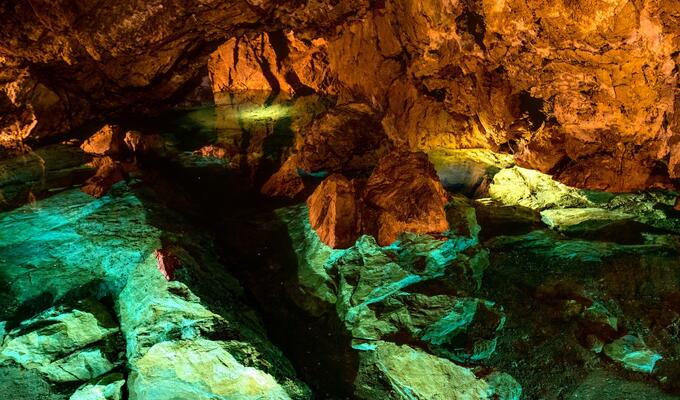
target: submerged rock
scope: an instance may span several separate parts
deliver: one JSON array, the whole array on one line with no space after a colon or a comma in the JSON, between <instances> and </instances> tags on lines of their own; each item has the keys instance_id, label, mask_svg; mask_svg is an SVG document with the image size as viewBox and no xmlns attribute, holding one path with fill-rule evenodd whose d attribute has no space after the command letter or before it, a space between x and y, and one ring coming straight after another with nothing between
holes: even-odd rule
<instances>
[{"instance_id":1,"label":"submerged rock","mask_svg":"<svg viewBox=\"0 0 680 400\"><path fill-rule=\"evenodd\" d=\"M87 165L91 157L81 151L78 147L66 144L57 144L39 148L35 151L17 155L11 158L0 160L0 210L11 209L47 196L79 185L94 174L95 169Z\"/></svg>"},{"instance_id":2,"label":"submerged rock","mask_svg":"<svg viewBox=\"0 0 680 400\"><path fill-rule=\"evenodd\" d=\"M82 191L96 198L101 197L108 192L113 185L125 179L127 174L122 164L108 157L99 157L94 159L90 165L97 169L95 175L88 179L81 188Z\"/></svg>"},{"instance_id":3,"label":"submerged rock","mask_svg":"<svg viewBox=\"0 0 680 400\"><path fill-rule=\"evenodd\" d=\"M639 337L631 335L627 335L620 338L615 341L604 346L604 354L613 360L619 362L624 368L639 372L648 373L652 373L656 363L663 357L647 347L643 341Z\"/></svg>"},{"instance_id":4,"label":"submerged rock","mask_svg":"<svg viewBox=\"0 0 680 400\"><path fill-rule=\"evenodd\" d=\"M545 210L541 212L542 221L551 228L567 233L571 233L597 230L620 221L631 220L634 216L625 213L598 208L573 208L569 209L561 209Z\"/></svg>"}]
</instances>

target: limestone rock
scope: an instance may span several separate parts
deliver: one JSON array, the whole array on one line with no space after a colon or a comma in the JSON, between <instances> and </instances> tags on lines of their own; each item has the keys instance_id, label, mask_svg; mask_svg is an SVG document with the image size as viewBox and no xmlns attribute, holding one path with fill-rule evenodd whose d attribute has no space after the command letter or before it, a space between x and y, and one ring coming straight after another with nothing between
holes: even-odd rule
<instances>
[{"instance_id":1,"label":"limestone rock","mask_svg":"<svg viewBox=\"0 0 680 400\"><path fill-rule=\"evenodd\" d=\"M125 148L125 134L118 125L106 125L89 138L81 145L81 149L87 153L103 156L114 156L120 154Z\"/></svg>"},{"instance_id":2,"label":"limestone rock","mask_svg":"<svg viewBox=\"0 0 680 400\"><path fill-rule=\"evenodd\" d=\"M381 245L387 245L395 241L400 233L407 232L440 234L450 228L446 219L445 207L448 201L448 196L441 184L432 165L424 153L412 153L394 152L383 157L367 181L362 196L366 209L363 219L364 231L373 233Z\"/></svg>"},{"instance_id":3,"label":"limestone rock","mask_svg":"<svg viewBox=\"0 0 680 400\"><path fill-rule=\"evenodd\" d=\"M495 376L491 385L482 379L478 379L470 370L444 359L433 356L405 345L400 346L392 343L379 341L361 353L359 372L355 384L355 395L361 399L401 399L405 398L426 399L504 399L511 400L518 399L522 389L512 378L508 378L512 387L508 390L500 384Z\"/></svg>"},{"instance_id":4,"label":"limestone rock","mask_svg":"<svg viewBox=\"0 0 680 400\"><path fill-rule=\"evenodd\" d=\"M179 393L183 398L210 399L214 398L307 399L311 395L305 385L294 379L294 372L283 357L264 337L254 321L240 322L235 314L230 314L234 319L228 320L206 308L195 294L184 284L178 281L168 281L156 267L156 257L151 255L136 268L118 299L118 306L121 325L127 344L127 359L132 372L127 380L131 398L144 399L171 398ZM210 339L217 336L224 340Z\"/></svg>"},{"instance_id":5,"label":"limestone rock","mask_svg":"<svg viewBox=\"0 0 680 400\"><path fill-rule=\"evenodd\" d=\"M346 248L352 246L358 237L359 209L355 184L340 174L334 174L323 181L308 199L309 217L311 225L324 243L334 248Z\"/></svg>"},{"instance_id":6,"label":"limestone rock","mask_svg":"<svg viewBox=\"0 0 680 400\"><path fill-rule=\"evenodd\" d=\"M218 399L250 399L287 400L291 398L284 389L272 376L257 369L243 366L218 342L197 339L162 342L154 345L134 364L134 370L130 377L130 396L135 399L144 400L179 397L201 400Z\"/></svg>"}]
</instances>

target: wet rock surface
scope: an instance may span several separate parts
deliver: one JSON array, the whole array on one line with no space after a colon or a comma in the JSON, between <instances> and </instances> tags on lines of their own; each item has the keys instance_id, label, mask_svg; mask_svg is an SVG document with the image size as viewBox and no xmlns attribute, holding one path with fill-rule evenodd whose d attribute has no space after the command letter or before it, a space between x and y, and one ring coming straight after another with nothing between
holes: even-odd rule
<instances>
[{"instance_id":1,"label":"wet rock surface","mask_svg":"<svg viewBox=\"0 0 680 400\"><path fill-rule=\"evenodd\" d=\"M677 398L679 302L677 193L662 191L614 194L567 187L538 172L519 168L507 157L488 152L433 154L432 167L424 153L386 159L390 167L380 172L382 161L371 171L326 177L326 186L335 181L335 196L317 198L319 205L261 195L261 187L289 157L297 157L299 137L329 103L316 106L303 98L265 106L246 102L182 113L180 118L162 117L155 132L142 125L136 131L160 144L151 151L135 151L127 140L125 154L110 160L121 165L135 160L136 168L96 199L75 188L45 191L43 198L0 215L0 243L0 353L2 357L0 376L12 398L78 399L97 391L107 398L215 398L328 399L477 398L482 399ZM381 212L399 215L421 200L447 224L435 233L402 226L392 242L380 243L380 234L358 235L336 250L324 242L324 234L341 236L347 220L312 211L337 207L339 199L365 201L366 196L344 196L354 181L365 190L376 170L381 173L371 189ZM49 340L65 322L97 334L79 341ZM324 179L293 169L307 190L324 187ZM31 186L35 180L29 167L12 169L14 176L30 176L22 185ZM49 352L26 346L53 342L66 346ZM74 143L68 147L89 161ZM71 180L81 170L62 173ZM40 358L33 362L18 353Z\"/></svg>"}]
</instances>

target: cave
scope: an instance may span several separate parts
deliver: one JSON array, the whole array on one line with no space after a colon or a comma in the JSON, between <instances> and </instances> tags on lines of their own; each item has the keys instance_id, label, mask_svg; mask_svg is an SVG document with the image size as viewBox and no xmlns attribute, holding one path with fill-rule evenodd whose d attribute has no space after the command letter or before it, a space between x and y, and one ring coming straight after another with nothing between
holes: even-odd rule
<instances>
[{"instance_id":1,"label":"cave","mask_svg":"<svg viewBox=\"0 0 680 400\"><path fill-rule=\"evenodd\" d=\"M667 0L138 0L9 0L0 5L0 400L464 400L679 399L680 387L680 2Z\"/></svg>"}]
</instances>

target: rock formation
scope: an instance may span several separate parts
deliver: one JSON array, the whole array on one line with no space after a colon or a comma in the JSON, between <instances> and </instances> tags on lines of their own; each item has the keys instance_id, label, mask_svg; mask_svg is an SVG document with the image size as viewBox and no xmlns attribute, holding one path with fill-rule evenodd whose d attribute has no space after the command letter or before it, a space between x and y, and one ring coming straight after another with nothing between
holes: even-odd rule
<instances>
[{"instance_id":1,"label":"rock formation","mask_svg":"<svg viewBox=\"0 0 680 400\"><path fill-rule=\"evenodd\" d=\"M332 175L324 180L307 200L310 222L323 242L334 248L342 248L351 246L361 233L373 235L381 245L388 245L396 240L403 232L441 234L450 229L445 208L449 198L426 154L395 151L385 155L379 162L366 182L359 180L350 180L339 174Z\"/></svg>"}]
</instances>

